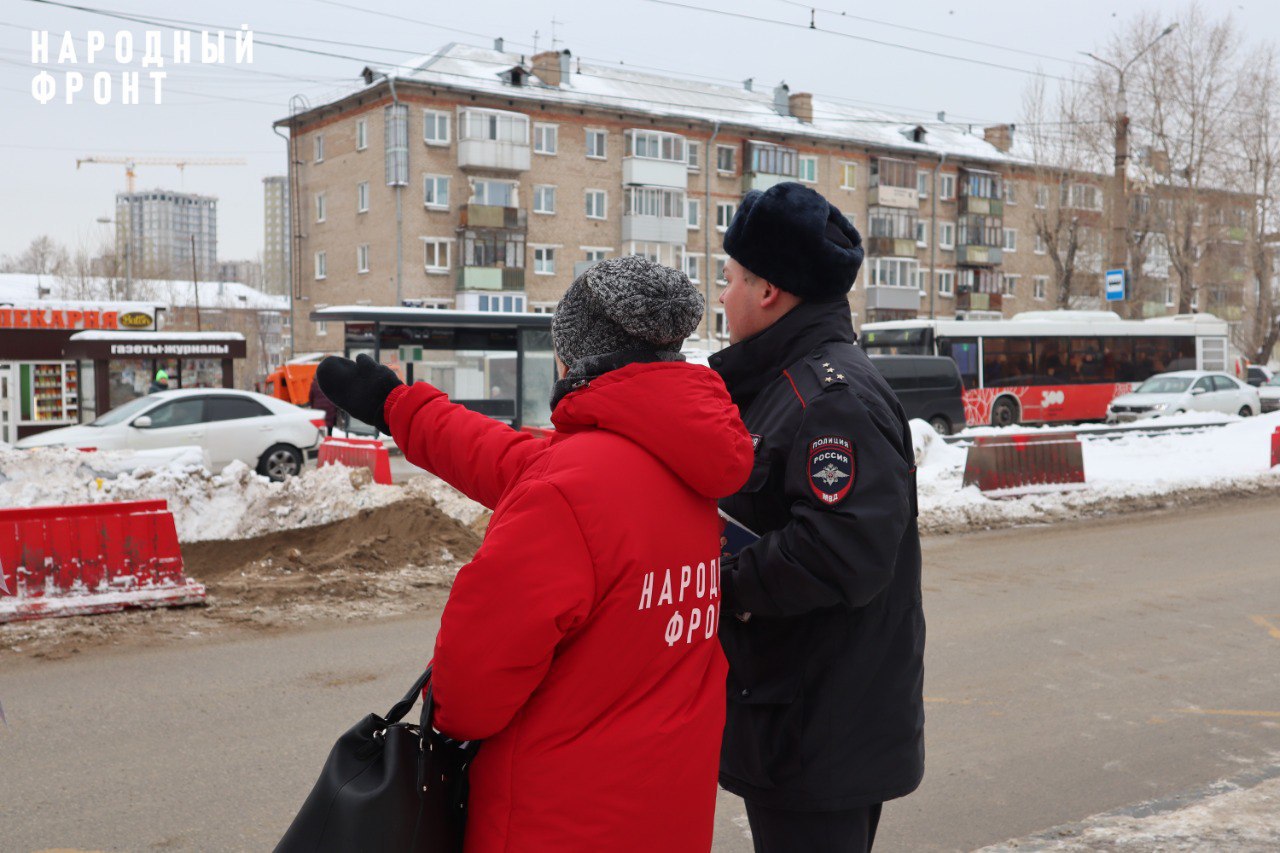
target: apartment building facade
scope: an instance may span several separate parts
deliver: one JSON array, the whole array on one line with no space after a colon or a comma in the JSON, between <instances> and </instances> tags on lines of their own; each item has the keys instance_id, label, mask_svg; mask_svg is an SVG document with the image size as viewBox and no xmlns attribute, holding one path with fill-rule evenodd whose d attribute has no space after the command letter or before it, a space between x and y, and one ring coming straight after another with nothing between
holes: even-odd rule
<instances>
[{"instance_id":1,"label":"apartment building facade","mask_svg":"<svg viewBox=\"0 0 1280 853\"><path fill-rule=\"evenodd\" d=\"M190 277L193 273L204 280L217 276L217 198L162 189L128 192L116 195L116 251L118 256L132 258L132 273L135 278L169 278Z\"/></svg>"},{"instance_id":2,"label":"apartment building facade","mask_svg":"<svg viewBox=\"0 0 1280 853\"><path fill-rule=\"evenodd\" d=\"M289 259L290 247L289 177L276 175L263 178L264 221L264 236L262 262L262 289L268 293L282 296L289 294Z\"/></svg>"},{"instance_id":3,"label":"apartment building facade","mask_svg":"<svg viewBox=\"0 0 1280 853\"><path fill-rule=\"evenodd\" d=\"M714 350L728 339L718 296L723 283L723 234L744 192L792 180L810 185L843 211L864 235L867 256L850 299L857 323L962 312L1001 314L1056 307L1056 276L1034 227L1035 212L1046 204L1045 176L1016 155L1012 127L920 126L780 86L763 93L750 80L737 88L584 65L565 50L524 58L496 46L492 51L453 44L393 72L394 92L386 77L366 69L366 89L276 122L290 131L296 343L298 350L341 349L341 341L305 317L312 308L343 304L407 305L480 311L550 311L577 274L596 260L635 253L684 270L707 293L710 309L702 336ZM1077 207L1085 228L1075 285L1084 302L1101 301L1105 236L1101 200L1106 178L1085 175L1054 196L1054 203Z\"/></svg>"}]
</instances>

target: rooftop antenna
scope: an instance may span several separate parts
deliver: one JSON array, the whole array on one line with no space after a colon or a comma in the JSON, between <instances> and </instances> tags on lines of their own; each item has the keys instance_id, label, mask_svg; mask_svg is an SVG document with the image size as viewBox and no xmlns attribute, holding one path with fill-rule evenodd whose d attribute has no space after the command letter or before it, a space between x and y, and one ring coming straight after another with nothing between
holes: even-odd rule
<instances>
[{"instance_id":1,"label":"rooftop antenna","mask_svg":"<svg viewBox=\"0 0 1280 853\"><path fill-rule=\"evenodd\" d=\"M557 36L557 27L565 24L568 22L557 21L554 16L551 20L552 34L552 51L556 50L559 43L561 43Z\"/></svg>"},{"instance_id":2,"label":"rooftop antenna","mask_svg":"<svg viewBox=\"0 0 1280 853\"><path fill-rule=\"evenodd\" d=\"M533 53L536 57L538 51L539 32L535 30L533 37Z\"/></svg>"}]
</instances>

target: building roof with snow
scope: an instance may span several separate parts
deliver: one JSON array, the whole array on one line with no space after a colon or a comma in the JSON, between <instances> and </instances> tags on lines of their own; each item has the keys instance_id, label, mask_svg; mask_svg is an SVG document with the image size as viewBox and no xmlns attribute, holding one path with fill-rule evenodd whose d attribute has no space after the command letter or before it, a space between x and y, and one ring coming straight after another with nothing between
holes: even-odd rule
<instances>
[{"instance_id":1,"label":"building roof with snow","mask_svg":"<svg viewBox=\"0 0 1280 853\"><path fill-rule=\"evenodd\" d=\"M123 280L103 277L78 277L21 273L0 273L0 302L62 302L80 304L89 301L121 302L118 294L123 287ZM276 311L284 312L289 309L288 297L268 294L239 282L208 281L198 283L200 309ZM168 280L136 279L132 282L132 302L139 307L195 308L196 304L196 288L190 280Z\"/></svg>"}]
</instances>

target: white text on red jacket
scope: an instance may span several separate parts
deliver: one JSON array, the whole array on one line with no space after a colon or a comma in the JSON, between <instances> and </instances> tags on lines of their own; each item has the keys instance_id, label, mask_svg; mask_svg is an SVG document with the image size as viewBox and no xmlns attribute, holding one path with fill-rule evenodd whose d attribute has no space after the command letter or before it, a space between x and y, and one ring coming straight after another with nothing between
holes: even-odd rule
<instances>
[{"instance_id":1,"label":"white text on red jacket","mask_svg":"<svg viewBox=\"0 0 1280 853\"><path fill-rule=\"evenodd\" d=\"M695 640L710 640L715 637L718 626L719 576L718 558L706 562L699 562L696 566L684 565L677 569L649 572L644 576L638 610L646 610L656 607L672 607L674 611L667 623L664 639L669 647L680 641L690 644Z\"/></svg>"}]
</instances>

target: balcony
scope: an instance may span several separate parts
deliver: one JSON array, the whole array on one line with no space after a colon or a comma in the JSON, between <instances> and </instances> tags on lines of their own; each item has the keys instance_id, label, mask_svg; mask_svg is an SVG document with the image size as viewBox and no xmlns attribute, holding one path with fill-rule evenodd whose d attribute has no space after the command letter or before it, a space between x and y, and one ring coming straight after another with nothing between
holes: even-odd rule
<instances>
[{"instance_id":1,"label":"balcony","mask_svg":"<svg viewBox=\"0 0 1280 853\"><path fill-rule=\"evenodd\" d=\"M529 141L529 118L518 112L472 108L459 111L458 119L458 165L464 169L482 169L512 171L523 171L530 169L531 153Z\"/></svg>"},{"instance_id":2,"label":"balcony","mask_svg":"<svg viewBox=\"0 0 1280 853\"><path fill-rule=\"evenodd\" d=\"M623 161L623 185L645 185L684 190L688 185L688 168L685 161L673 161L640 157L625 157Z\"/></svg>"},{"instance_id":3,"label":"balcony","mask_svg":"<svg viewBox=\"0 0 1280 853\"><path fill-rule=\"evenodd\" d=\"M915 238L898 238L882 236L867 237L867 250L872 256L916 257L918 248Z\"/></svg>"},{"instance_id":4,"label":"balcony","mask_svg":"<svg viewBox=\"0 0 1280 853\"><path fill-rule=\"evenodd\" d=\"M458 290L485 291L523 291L525 286L525 272L524 268L500 267L463 266L459 268L456 283Z\"/></svg>"},{"instance_id":5,"label":"balcony","mask_svg":"<svg viewBox=\"0 0 1280 853\"><path fill-rule=\"evenodd\" d=\"M870 188L868 199L869 205L876 205L901 208L918 209L919 201L918 189L882 185Z\"/></svg>"},{"instance_id":6,"label":"balcony","mask_svg":"<svg viewBox=\"0 0 1280 853\"><path fill-rule=\"evenodd\" d=\"M684 244L688 236L688 226L685 217L674 217L631 214L624 214L622 221L622 238L623 242L636 241Z\"/></svg>"},{"instance_id":7,"label":"balcony","mask_svg":"<svg viewBox=\"0 0 1280 853\"><path fill-rule=\"evenodd\" d=\"M759 172L746 172L743 177L743 192L754 190L764 191L782 182L795 181L796 177L792 176Z\"/></svg>"},{"instance_id":8,"label":"balcony","mask_svg":"<svg viewBox=\"0 0 1280 853\"><path fill-rule=\"evenodd\" d=\"M971 292L958 292L956 296L955 307L957 311L1003 311L1003 294L999 293Z\"/></svg>"},{"instance_id":9,"label":"balcony","mask_svg":"<svg viewBox=\"0 0 1280 853\"><path fill-rule=\"evenodd\" d=\"M1002 199L970 196L961 196L958 200L958 211L960 215L1002 216L1004 203Z\"/></svg>"},{"instance_id":10,"label":"balcony","mask_svg":"<svg viewBox=\"0 0 1280 853\"><path fill-rule=\"evenodd\" d=\"M459 225L463 227L522 230L527 228L527 211L513 207L473 204L461 205Z\"/></svg>"},{"instance_id":11,"label":"balcony","mask_svg":"<svg viewBox=\"0 0 1280 853\"><path fill-rule=\"evenodd\" d=\"M866 309L874 310L918 311L920 306L920 292L917 287L887 286L868 285L866 289Z\"/></svg>"},{"instance_id":12,"label":"balcony","mask_svg":"<svg viewBox=\"0 0 1280 853\"><path fill-rule=\"evenodd\" d=\"M975 245L965 245L961 244L956 246L956 261L958 265L977 266L994 266L1002 263L1002 248L997 246Z\"/></svg>"},{"instance_id":13,"label":"balcony","mask_svg":"<svg viewBox=\"0 0 1280 853\"><path fill-rule=\"evenodd\" d=\"M772 144L752 141L747 144L747 163L743 177L743 191L757 190L764 191L779 183L798 180L799 172L799 158L797 149Z\"/></svg>"}]
</instances>

